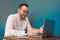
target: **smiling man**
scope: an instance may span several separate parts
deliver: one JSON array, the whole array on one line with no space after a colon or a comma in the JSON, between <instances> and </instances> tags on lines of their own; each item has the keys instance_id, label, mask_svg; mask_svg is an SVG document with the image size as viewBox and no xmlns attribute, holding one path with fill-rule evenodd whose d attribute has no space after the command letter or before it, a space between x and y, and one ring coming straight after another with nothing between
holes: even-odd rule
<instances>
[{"instance_id":1,"label":"smiling man","mask_svg":"<svg viewBox=\"0 0 60 40\"><path fill-rule=\"evenodd\" d=\"M19 7L18 7L18 13L9 15L7 19L7 22L6 22L5 35L4 36L19 36L21 32L22 33L25 34L23 33L25 31L25 28L27 30L27 33L26 33L29 36L35 35L36 33L43 33L43 27L41 27L40 29L36 29L31 27L28 17L27 17L27 14L28 14L28 4L22 3L21 5L19 5ZM22 31L23 31L23 32Z\"/></svg>"}]
</instances>

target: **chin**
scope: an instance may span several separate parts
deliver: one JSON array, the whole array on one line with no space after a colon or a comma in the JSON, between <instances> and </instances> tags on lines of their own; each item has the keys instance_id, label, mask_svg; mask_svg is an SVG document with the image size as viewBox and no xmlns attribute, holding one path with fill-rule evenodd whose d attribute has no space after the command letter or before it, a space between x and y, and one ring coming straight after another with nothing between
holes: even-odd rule
<instances>
[{"instance_id":1,"label":"chin","mask_svg":"<svg viewBox=\"0 0 60 40\"><path fill-rule=\"evenodd\" d=\"M25 19L25 17L22 17L22 19Z\"/></svg>"}]
</instances>

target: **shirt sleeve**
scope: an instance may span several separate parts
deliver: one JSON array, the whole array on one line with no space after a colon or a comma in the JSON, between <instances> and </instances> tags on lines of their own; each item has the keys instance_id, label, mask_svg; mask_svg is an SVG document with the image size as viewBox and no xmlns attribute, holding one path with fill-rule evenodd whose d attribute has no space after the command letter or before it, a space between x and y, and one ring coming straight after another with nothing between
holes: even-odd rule
<instances>
[{"instance_id":1,"label":"shirt sleeve","mask_svg":"<svg viewBox=\"0 0 60 40\"><path fill-rule=\"evenodd\" d=\"M30 24L30 22L27 16L27 30L33 29L32 28Z\"/></svg>"},{"instance_id":2,"label":"shirt sleeve","mask_svg":"<svg viewBox=\"0 0 60 40\"><path fill-rule=\"evenodd\" d=\"M9 15L7 19L7 20L5 28L5 36L7 36L11 35L12 31L13 31L12 28L14 26L13 23L13 19L14 19L12 15Z\"/></svg>"}]
</instances>

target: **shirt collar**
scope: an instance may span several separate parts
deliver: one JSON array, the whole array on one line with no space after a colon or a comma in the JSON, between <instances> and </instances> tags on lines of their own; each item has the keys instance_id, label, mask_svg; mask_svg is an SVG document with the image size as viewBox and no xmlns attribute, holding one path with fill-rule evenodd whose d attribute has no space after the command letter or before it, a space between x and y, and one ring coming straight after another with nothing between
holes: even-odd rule
<instances>
[{"instance_id":1,"label":"shirt collar","mask_svg":"<svg viewBox=\"0 0 60 40\"><path fill-rule=\"evenodd\" d=\"M20 20L24 20L22 19L21 18L17 12L17 16ZM26 18L25 17L25 19L26 19Z\"/></svg>"}]
</instances>

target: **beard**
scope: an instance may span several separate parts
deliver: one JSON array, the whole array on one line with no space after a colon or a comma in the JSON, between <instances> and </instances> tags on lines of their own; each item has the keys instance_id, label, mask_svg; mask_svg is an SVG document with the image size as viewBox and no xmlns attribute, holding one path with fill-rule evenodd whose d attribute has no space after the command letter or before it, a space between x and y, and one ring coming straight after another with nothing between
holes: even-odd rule
<instances>
[{"instance_id":1,"label":"beard","mask_svg":"<svg viewBox=\"0 0 60 40\"><path fill-rule=\"evenodd\" d=\"M24 15L20 15L21 19L25 19L27 17Z\"/></svg>"}]
</instances>

